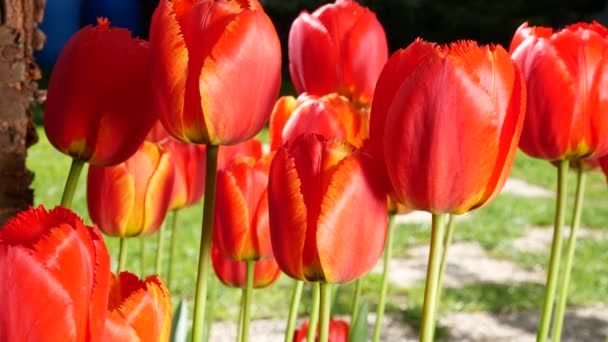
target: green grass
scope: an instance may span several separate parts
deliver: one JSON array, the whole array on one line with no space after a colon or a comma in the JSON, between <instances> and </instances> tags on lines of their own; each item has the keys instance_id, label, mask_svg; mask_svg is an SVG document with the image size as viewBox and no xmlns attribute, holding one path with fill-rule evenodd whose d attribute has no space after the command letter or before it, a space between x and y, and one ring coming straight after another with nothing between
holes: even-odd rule
<instances>
[{"instance_id":1,"label":"green grass","mask_svg":"<svg viewBox=\"0 0 608 342\"><path fill-rule=\"evenodd\" d=\"M469 219L458 219L455 236L456 241L477 241L493 256L510 259L524 266L545 266L548 261L548 250L541 253L524 253L514 250L511 245L512 240L525 234L528 226L550 227L553 221L554 199L525 198L504 193L488 205L471 213ZM441 310L476 311L481 310L495 312L539 308L542 295L542 285L525 283L521 284L471 284L458 289L446 289ZM569 298L571 305L581 305L600 302L608 305L608 252L606 240L598 241L579 239ZM69 158L53 149L45 137L43 130L39 128L40 142L29 149L28 166L34 173L35 204L44 204L48 209L59 203L70 162ZM172 294L176 304L179 297L191 299L195 285L202 206L202 202L180 212L177 230L178 236L177 260ZM585 206L581 225L591 229L606 230L608 226L608 192L603 174L597 172L589 175ZM281 276L278 282L266 290L256 290L253 300L252 318L271 317L286 318L292 280L286 276ZM408 289L391 287L387 304L387 312L413 324L419 317L419 311L422 303L423 283ZM511 175L526 181L553 190L556 182L556 169L547 162L535 160L519 153ZM428 243L430 228L428 224L406 224L395 230L394 256L407 257L409 246ZM217 286L214 314L215 318L236 320L239 306L240 290ZM74 200L74 210L90 224L85 197L87 169L85 165ZM352 283L341 286L336 299L335 312L339 314L349 314L354 287ZM365 279L363 300L370 302L370 312L374 312L377 299L375 292L380 282L380 275L372 274ZM134 238L129 240L129 251L127 269L140 274L140 239ZM146 253L146 273L152 273L157 242L157 235L144 238ZM116 259L118 242L116 238L105 237L112 260ZM574 175L569 176L569 205L571 208L574 190ZM306 298L300 308L300 313L305 313L308 302ZM267 131L262 131L260 138L267 139ZM303 298L310 292L307 287Z\"/></svg>"}]
</instances>

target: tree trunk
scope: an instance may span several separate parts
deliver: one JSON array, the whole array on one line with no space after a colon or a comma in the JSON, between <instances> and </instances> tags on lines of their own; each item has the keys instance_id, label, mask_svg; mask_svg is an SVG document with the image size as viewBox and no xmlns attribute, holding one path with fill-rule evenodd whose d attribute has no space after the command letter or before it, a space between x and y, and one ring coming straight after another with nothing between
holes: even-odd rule
<instances>
[{"instance_id":1,"label":"tree trunk","mask_svg":"<svg viewBox=\"0 0 608 342\"><path fill-rule=\"evenodd\" d=\"M42 19L45 0L0 0L0 228L6 220L33 203L33 190L29 188L34 175L26 168L25 162L28 147L37 141L37 134L31 119L30 107L42 97L38 91L36 80L40 78L40 72L33 58L33 51L42 47L45 37L36 27Z\"/></svg>"}]
</instances>

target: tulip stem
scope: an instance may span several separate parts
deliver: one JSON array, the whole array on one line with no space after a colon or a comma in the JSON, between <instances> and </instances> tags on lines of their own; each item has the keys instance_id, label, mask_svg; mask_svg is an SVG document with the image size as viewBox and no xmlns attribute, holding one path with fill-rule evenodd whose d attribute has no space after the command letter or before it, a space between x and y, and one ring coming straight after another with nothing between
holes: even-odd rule
<instances>
[{"instance_id":1,"label":"tulip stem","mask_svg":"<svg viewBox=\"0 0 608 342\"><path fill-rule=\"evenodd\" d=\"M563 272L559 288L556 312L554 319L554 325L552 333L552 341L557 342L561 340L562 329L567 301L568 290L572 266L575 252L576 238L577 231L580 224L585 189L586 175L582 168L577 169L577 176L576 195L570 233L566 248L565 264L563 265L562 272Z\"/></svg>"},{"instance_id":2,"label":"tulip stem","mask_svg":"<svg viewBox=\"0 0 608 342\"><path fill-rule=\"evenodd\" d=\"M215 201L216 176L217 160L219 146L215 145L207 145L206 154L207 152L206 164L205 187L203 210L203 218L199 254L197 281L195 296L192 337L192 342L198 342L202 341L204 328L207 291L207 282L209 270L210 251L212 234L213 220Z\"/></svg>"},{"instance_id":3,"label":"tulip stem","mask_svg":"<svg viewBox=\"0 0 608 342\"><path fill-rule=\"evenodd\" d=\"M146 274L145 269L145 248L146 248L145 244L145 240L143 236L141 236L140 238L139 236L140 244L140 254L141 278L144 279L145 279Z\"/></svg>"},{"instance_id":4,"label":"tulip stem","mask_svg":"<svg viewBox=\"0 0 608 342\"><path fill-rule=\"evenodd\" d=\"M321 304L320 309L320 317L319 319L320 329L318 342L328 342L329 332L329 326L331 303L331 284L320 282L320 300Z\"/></svg>"},{"instance_id":5,"label":"tulip stem","mask_svg":"<svg viewBox=\"0 0 608 342\"><path fill-rule=\"evenodd\" d=\"M163 252L164 246L165 234L164 232L166 228L164 223L160 228L158 232L158 242L156 254L156 260L155 273L160 277L161 277L162 267Z\"/></svg>"},{"instance_id":6,"label":"tulip stem","mask_svg":"<svg viewBox=\"0 0 608 342\"><path fill-rule=\"evenodd\" d=\"M446 234L443 243L443 248L441 257L441 261L438 282L439 284L437 296L437 306L435 309L436 312L438 312L439 304L441 300L443 284L443 279L445 272L447 261L448 249L452 241L454 231L455 223L455 215L450 215L448 220Z\"/></svg>"},{"instance_id":7,"label":"tulip stem","mask_svg":"<svg viewBox=\"0 0 608 342\"><path fill-rule=\"evenodd\" d=\"M69 172L66 182L61 200L61 206L67 208L71 208L72 204L73 197L77 186L79 177L85 162L85 161L73 158Z\"/></svg>"},{"instance_id":8,"label":"tulip stem","mask_svg":"<svg viewBox=\"0 0 608 342\"><path fill-rule=\"evenodd\" d=\"M240 342L247 342L249 333L250 314L251 296L253 288L254 278L255 260L246 260L246 285L242 292L242 296L241 315L240 314L241 321L239 325L240 330L239 333L240 338L237 340Z\"/></svg>"},{"instance_id":9,"label":"tulip stem","mask_svg":"<svg viewBox=\"0 0 608 342\"><path fill-rule=\"evenodd\" d=\"M309 315L309 323L307 333L307 337L306 342L315 342L315 335L317 328L318 320L319 316L320 298L320 284L321 283L317 282L312 283L313 288L312 295L312 300Z\"/></svg>"},{"instance_id":10,"label":"tulip stem","mask_svg":"<svg viewBox=\"0 0 608 342\"><path fill-rule=\"evenodd\" d=\"M354 323L357 317L359 311L360 305L360 301L362 289L362 277L358 278L355 282L354 298L352 303L351 320L351 324Z\"/></svg>"},{"instance_id":11,"label":"tulip stem","mask_svg":"<svg viewBox=\"0 0 608 342\"><path fill-rule=\"evenodd\" d=\"M172 285L173 267L173 261L175 257L175 249L177 241L177 232L176 228L177 224L177 219L179 210L174 210L173 212L171 224L171 238L169 256L168 270L167 279L167 287L172 290L171 283Z\"/></svg>"},{"instance_id":12,"label":"tulip stem","mask_svg":"<svg viewBox=\"0 0 608 342\"><path fill-rule=\"evenodd\" d=\"M299 280L294 280L294 284L292 292L291 300L286 331L285 338L285 342L292 342L293 340L296 318L297 320L298 309L302 294L304 282Z\"/></svg>"},{"instance_id":13,"label":"tulip stem","mask_svg":"<svg viewBox=\"0 0 608 342\"><path fill-rule=\"evenodd\" d=\"M383 260L383 269L380 292L380 296L377 308L377 314L374 328L373 341L375 342L379 341L383 316L384 315L386 298L388 290L388 278L392 253L393 227L393 221L394 215L389 213L389 217Z\"/></svg>"},{"instance_id":14,"label":"tulip stem","mask_svg":"<svg viewBox=\"0 0 608 342\"><path fill-rule=\"evenodd\" d=\"M563 227L565 218L565 212L567 192L567 176L569 164L569 160L560 160L558 166L558 181L556 207L553 238L550 258L543 306L537 336L537 341L546 341L549 331L550 323L554 304L560 260L561 256Z\"/></svg>"},{"instance_id":15,"label":"tulip stem","mask_svg":"<svg viewBox=\"0 0 608 342\"><path fill-rule=\"evenodd\" d=\"M442 245L444 241L445 232L446 228L444 223L445 219L445 214L432 214L432 223L431 240L427 270L421 327L421 332L420 342L429 342L433 341L434 330L435 326L434 322L436 318L436 311L438 298L439 278L440 265L441 261Z\"/></svg>"},{"instance_id":16,"label":"tulip stem","mask_svg":"<svg viewBox=\"0 0 608 342\"><path fill-rule=\"evenodd\" d=\"M119 254L116 275L120 274L121 271L125 269L126 258L127 254L127 249L126 238L124 237L120 237L119 244Z\"/></svg>"}]
</instances>

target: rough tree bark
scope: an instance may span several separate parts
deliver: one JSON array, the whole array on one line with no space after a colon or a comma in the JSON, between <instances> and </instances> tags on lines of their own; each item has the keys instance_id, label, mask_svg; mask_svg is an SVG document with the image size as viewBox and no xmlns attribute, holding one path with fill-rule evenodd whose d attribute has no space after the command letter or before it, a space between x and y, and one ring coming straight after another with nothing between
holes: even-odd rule
<instances>
[{"instance_id":1,"label":"rough tree bark","mask_svg":"<svg viewBox=\"0 0 608 342\"><path fill-rule=\"evenodd\" d=\"M33 58L33 51L42 47L45 37L36 27L42 19L45 0L0 0L0 227L9 218L19 211L27 208L33 202L33 190L29 188L34 175L26 168L25 162L28 147L37 141L37 134L31 119L30 107L41 99L35 80L40 79L40 72Z\"/></svg>"}]
</instances>

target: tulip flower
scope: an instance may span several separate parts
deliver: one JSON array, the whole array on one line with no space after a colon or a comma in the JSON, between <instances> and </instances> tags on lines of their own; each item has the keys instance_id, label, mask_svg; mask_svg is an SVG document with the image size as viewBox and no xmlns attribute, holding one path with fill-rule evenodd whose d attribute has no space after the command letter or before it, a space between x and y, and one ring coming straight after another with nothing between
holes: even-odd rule
<instances>
[{"instance_id":1,"label":"tulip flower","mask_svg":"<svg viewBox=\"0 0 608 342\"><path fill-rule=\"evenodd\" d=\"M150 100L150 81L148 69L149 51L147 42L131 37L131 33L126 29L110 27L108 19L99 19L96 27L86 26L71 37L62 50L53 69L50 80L44 116L44 128L49 141L60 151L77 159L101 166L114 165L124 161L135 152L158 117Z\"/></svg>"},{"instance_id":2,"label":"tulip flower","mask_svg":"<svg viewBox=\"0 0 608 342\"><path fill-rule=\"evenodd\" d=\"M162 280L156 275L147 277L143 282L134 274L127 272L122 272L117 276L112 274L110 285L110 292L104 331L104 341L169 341L171 326L171 298L168 290Z\"/></svg>"},{"instance_id":3,"label":"tulip flower","mask_svg":"<svg viewBox=\"0 0 608 342\"><path fill-rule=\"evenodd\" d=\"M554 234L548 271L547 284L537 339L544 340L549 333L552 312L555 311L554 330L551 334L554 341L559 341L565 312L568 285L583 197L585 180L584 167L577 167L577 193L570 236L567 248L565 264L560 267L567 185L566 181L569 165L584 166L579 160L600 158L608 153L608 119L605 115L608 108L608 29L596 22L574 24L555 32L549 27L529 27L526 22L518 28L513 38L510 50L512 57L520 67L527 83L528 95L527 116L523 130L520 145L521 149L530 156L551 161L558 165L558 180ZM556 311L553 307L560 269L564 269Z\"/></svg>"},{"instance_id":4,"label":"tulip flower","mask_svg":"<svg viewBox=\"0 0 608 342\"><path fill-rule=\"evenodd\" d=\"M369 155L355 150L347 143L336 140L326 140L319 135L305 134L278 149L271 165L268 188L270 229L273 252L278 264L285 273L294 278L307 281L324 281L330 283L348 282L365 274L377 263L383 249L387 226L387 204L386 195L378 179L378 171Z\"/></svg>"},{"instance_id":5,"label":"tulip flower","mask_svg":"<svg viewBox=\"0 0 608 342\"><path fill-rule=\"evenodd\" d=\"M359 112L349 100L342 96L333 93L320 97L304 94L300 95L297 100L290 96L283 97L278 100L272 112L269 126L271 145L271 150L275 150L284 143L291 140L304 133L317 133L329 139L336 138L346 141L359 148L368 135L369 113Z\"/></svg>"},{"instance_id":6,"label":"tulip flower","mask_svg":"<svg viewBox=\"0 0 608 342\"><path fill-rule=\"evenodd\" d=\"M157 118L157 112L150 101L149 52L147 42L132 37L128 30L117 28L111 28L108 20L100 18L96 27L86 26L71 37L62 50L53 69L50 80L44 117L45 132L52 145L60 151L72 157L72 164L61 201L61 206L70 207L80 173L85 162L100 166L114 165L124 161L136 151Z\"/></svg>"},{"instance_id":7,"label":"tulip flower","mask_svg":"<svg viewBox=\"0 0 608 342\"><path fill-rule=\"evenodd\" d=\"M179 140L198 144L229 145L247 140L259 132L268 120L274 102L278 94L280 84L281 56L279 40L273 25L257 0L242 1L215 0L211 1L161 0L152 18L150 37L150 46L152 55L151 72L156 101L162 123L170 134Z\"/></svg>"},{"instance_id":8,"label":"tulip flower","mask_svg":"<svg viewBox=\"0 0 608 342\"><path fill-rule=\"evenodd\" d=\"M329 331L328 342L347 342L349 334L349 324L342 320L330 319L329 327ZM309 321L304 321L301 326L296 332L294 337L293 342L302 342L306 341L308 330Z\"/></svg>"},{"instance_id":9,"label":"tulip flower","mask_svg":"<svg viewBox=\"0 0 608 342\"><path fill-rule=\"evenodd\" d=\"M106 234L120 237L120 242L117 274L123 269L126 259L126 249L124 238L143 235L150 235L160 228L169 207L173 190L174 176L174 169L171 157L168 153L156 144L145 141L134 155L126 161L118 165L109 167L102 167L90 166L87 185L87 204L91 219Z\"/></svg>"},{"instance_id":10,"label":"tulip flower","mask_svg":"<svg viewBox=\"0 0 608 342\"><path fill-rule=\"evenodd\" d=\"M523 151L531 156L547 160L577 159L602 156L608 153L608 118L605 114L608 109L608 30L600 24L595 22L591 24L577 23L554 33L551 28L537 27L529 27L526 22L516 30L511 47L511 55L521 69L526 81L528 94L527 115L521 138L520 146Z\"/></svg>"},{"instance_id":11,"label":"tulip flower","mask_svg":"<svg viewBox=\"0 0 608 342\"><path fill-rule=\"evenodd\" d=\"M488 203L502 188L512 167L524 120L526 92L524 80L505 50L499 46L478 46L473 42L461 42L441 47L418 39L407 48L398 51L391 56L379 79L370 120L370 149L378 160L383 160L397 200L408 207L437 214L444 213L460 214Z\"/></svg>"},{"instance_id":12,"label":"tulip flower","mask_svg":"<svg viewBox=\"0 0 608 342\"><path fill-rule=\"evenodd\" d=\"M325 5L310 14L304 10L293 23L289 35L288 49L290 74L296 91L300 94L305 92L319 96L336 92L348 98L360 106L368 106L371 101L377 79L388 57L388 47L384 30L373 12L351 0L338 0L334 3Z\"/></svg>"},{"instance_id":13,"label":"tulip flower","mask_svg":"<svg viewBox=\"0 0 608 342\"><path fill-rule=\"evenodd\" d=\"M223 255L237 261L258 260L272 257L272 247L270 241L270 235L268 219L268 196L267 192L269 167L272 160L272 155L267 155L259 160L249 157L237 157L232 160L225 169L218 170L217 179L217 190L213 232L213 243Z\"/></svg>"},{"instance_id":14,"label":"tulip flower","mask_svg":"<svg viewBox=\"0 0 608 342\"><path fill-rule=\"evenodd\" d=\"M246 282L246 262L236 261L223 255L213 244L211 253L212 264L216 274L223 284L227 286L234 287L245 288ZM274 258L269 258L255 262L253 284L253 288L263 288L269 286L277 280L280 274L280 270Z\"/></svg>"},{"instance_id":15,"label":"tulip flower","mask_svg":"<svg viewBox=\"0 0 608 342\"><path fill-rule=\"evenodd\" d=\"M112 236L127 237L152 234L159 228L166 214L169 204L173 187L173 171L172 162L168 153L155 144L145 141L134 155L125 162L111 167L99 167L91 166L89 170L87 188L87 202L90 216L93 222L105 233Z\"/></svg>"},{"instance_id":16,"label":"tulip flower","mask_svg":"<svg viewBox=\"0 0 608 342\"><path fill-rule=\"evenodd\" d=\"M204 145L185 144L172 138L159 142L159 146L163 148L171 157L172 163L174 170L174 180L169 209L176 210L192 206L200 200L203 194L205 186L205 170L206 150Z\"/></svg>"},{"instance_id":17,"label":"tulip flower","mask_svg":"<svg viewBox=\"0 0 608 342\"><path fill-rule=\"evenodd\" d=\"M85 226L82 220L70 210L60 207L47 211L44 207L40 206L22 212L7 222L0 230L0 309L0 341L99 341L105 320L109 286L109 256L102 237L97 228Z\"/></svg>"},{"instance_id":18,"label":"tulip flower","mask_svg":"<svg viewBox=\"0 0 608 342\"><path fill-rule=\"evenodd\" d=\"M513 164L524 120L526 93L524 81L520 71L501 46L478 46L475 42L465 41L442 47L416 39L410 46L393 54L379 77L373 102L370 123L370 141L368 148L377 159L383 161L396 199L410 208L428 211L433 214L431 247L423 313L421 341L433 340L436 304L439 291L440 258L445 232L443 213L460 214L489 203L503 187Z\"/></svg>"}]
</instances>

